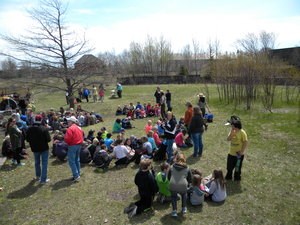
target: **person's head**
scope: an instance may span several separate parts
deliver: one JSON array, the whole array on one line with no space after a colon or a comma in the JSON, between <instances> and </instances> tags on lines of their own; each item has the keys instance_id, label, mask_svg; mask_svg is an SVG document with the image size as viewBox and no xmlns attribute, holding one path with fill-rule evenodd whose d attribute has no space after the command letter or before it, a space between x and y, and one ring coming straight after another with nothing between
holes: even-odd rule
<instances>
[{"instance_id":1,"label":"person's head","mask_svg":"<svg viewBox=\"0 0 300 225\"><path fill-rule=\"evenodd\" d=\"M222 188L226 187L225 186L225 181L223 173L221 169L215 169L213 172L212 177L213 175L214 180L215 180L219 183Z\"/></svg>"},{"instance_id":2,"label":"person's head","mask_svg":"<svg viewBox=\"0 0 300 225\"><path fill-rule=\"evenodd\" d=\"M102 127L100 130L103 132L107 131L106 130L106 127Z\"/></svg>"},{"instance_id":3,"label":"person's head","mask_svg":"<svg viewBox=\"0 0 300 225\"><path fill-rule=\"evenodd\" d=\"M112 134L111 133L107 133L106 137L108 138L108 139L112 137Z\"/></svg>"},{"instance_id":4,"label":"person's head","mask_svg":"<svg viewBox=\"0 0 300 225\"><path fill-rule=\"evenodd\" d=\"M192 180L192 185L194 186L198 186L199 187L201 183L202 178L201 177L200 175L196 174L194 174Z\"/></svg>"},{"instance_id":5,"label":"person's head","mask_svg":"<svg viewBox=\"0 0 300 225\"><path fill-rule=\"evenodd\" d=\"M184 154L183 153L179 153L176 155L175 162L175 163L183 166L186 166L186 159Z\"/></svg>"},{"instance_id":6,"label":"person's head","mask_svg":"<svg viewBox=\"0 0 300 225\"><path fill-rule=\"evenodd\" d=\"M195 115L199 114L197 115L202 114L199 106L194 106L193 109L193 114Z\"/></svg>"},{"instance_id":7,"label":"person's head","mask_svg":"<svg viewBox=\"0 0 300 225\"><path fill-rule=\"evenodd\" d=\"M162 172L167 172L169 170L170 166L170 164L166 162L163 162L160 166Z\"/></svg>"},{"instance_id":8,"label":"person's head","mask_svg":"<svg viewBox=\"0 0 300 225\"><path fill-rule=\"evenodd\" d=\"M168 111L167 114L167 119L170 120L173 118L173 113L170 111Z\"/></svg>"},{"instance_id":9,"label":"person's head","mask_svg":"<svg viewBox=\"0 0 300 225\"><path fill-rule=\"evenodd\" d=\"M153 137L153 133L155 133L151 130L149 130L147 134L147 137Z\"/></svg>"},{"instance_id":10,"label":"person's head","mask_svg":"<svg viewBox=\"0 0 300 225\"><path fill-rule=\"evenodd\" d=\"M103 150L107 150L107 148L105 144L101 144L100 148Z\"/></svg>"},{"instance_id":11,"label":"person's head","mask_svg":"<svg viewBox=\"0 0 300 225\"><path fill-rule=\"evenodd\" d=\"M94 145L98 145L99 143L99 142L98 138L94 138L92 144Z\"/></svg>"},{"instance_id":12,"label":"person's head","mask_svg":"<svg viewBox=\"0 0 300 225\"><path fill-rule=\"evenodd\" d=\"M130 138L126 138L124 142L125 145L131 145L131 139Z\"/></svg>"},{"instance_id":13,"label":"person's head","mask_svg":"<svg viewBox=\"0 0 300 225\"><path fill-rule=\"evenodd\" d=\"M198 175L201 177L202 177L202 172L198 169L192 169L191 171L193 175L197 174Z\"/></svg>"},{"instance_id":14,"label":"person's head","mask_svg":"<svg viewBox=\"0 0 300 225\"><path fill-rule=\"evenodd\" d=\"M34 121L35 124L41 124L42 123L42 119L43 119L41 115L40 116L39 114L35 116Z\"/></svg>"},{"instance_id":15,"label":"person's head","mask_svg":"<svg viewBox=\"0 0 300 225\"><path fill-rule=\"evenodd\" d=\"M183 135L186 135L187 133L188 132L184 129L181 130L181 131Z\"/></svg>"},{"instance_id":16,"label":"person's head","mask_svg":"<svg viewBox=\"0 0 300 225\"><path fill-rule=\"evenodd\" d=\"M116 145L121 145L123 141L122 139L117 139L115 142Z\"/></svg>"},{"instance_id":17,"label":"person's head","mask_svg":"<svg viewBox=\"0 0 300 225\"><path fill-rule=\"evenodd\" d=\"M187 108L191 108L192 106L193 105L189 102L186 102L186 106Z\"/></svg>"},{"instance_id":18,"label":"person's head","mask_svg":"<svg viewBox=\"0 0 300 225\"><path fill-rule=\"evenodd\" d=\"M115 122L120 124L121 123L121 119L119 118L117 118Z\"/></svg>"},{"instance_id":19,"label":"person's head","mask_svg":"<svg viewBox=\"0 0 300 225\"><path fill-rule=\"evenodd\" d=\"M151 126L152 124L152 120L148 120L147 123L147 125Z\"/></svg>"},{"instance_id":20,"label":"person's head","mask_svg":"<svg viewBox=\"0 0 300 225\"><path fill-rule=\"evenodd\" d=\"M142 136L141 139L142 143L144 143L148 141L148 138L146 136Z\"/></svg>"},{"instance_id":21,"label":"person's head","mask_svg":"<svg viewBox=\"0 0 300 225\"><path fill-rule=\"evenodd\" d=\"M72 117L67 118L68 124L69 126L74 124L78 123L78 121L76 117L74 116L70 116Z\"/></svg>"},{"instance_id":22,"label":"person's head","mask_svg":"<svg viewBox=\"0 0 300 225\"><path fill-rule=\"evenodd\" d=\"M140 164L140 169L144 171L149 170L150 170L152 165L152 161L151 160L146 158L147 159L143 159L141 160L139 166Z\"/></svg>"},{"instance_id":23,"label":"person's head","mask_svg":"<svg viewBox=\"0 0 300 225\"><path fill-rule=\"evenodd\" d=\"M240 120L236 120L232 122L231 123L232 127L239 129L242 129L242 124Z\"/></svg>"}]
</instances>

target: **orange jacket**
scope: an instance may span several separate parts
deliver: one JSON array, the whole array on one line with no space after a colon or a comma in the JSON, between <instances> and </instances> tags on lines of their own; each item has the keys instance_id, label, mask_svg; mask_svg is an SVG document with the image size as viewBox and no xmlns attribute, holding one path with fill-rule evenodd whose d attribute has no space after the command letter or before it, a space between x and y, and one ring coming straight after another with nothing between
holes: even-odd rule
<instances>
[{"instance_id":1,"label":"orange jacket","mask_svg":"<svg viewBox=\"0 0 300 225\"><path fill-rule=\"evenodd\" d=\"M193 108L191 107L187 107L189 108L185 111L184 122L186 125L189 125L191 121L193 114Z\"/></svg>"}]
</instances>

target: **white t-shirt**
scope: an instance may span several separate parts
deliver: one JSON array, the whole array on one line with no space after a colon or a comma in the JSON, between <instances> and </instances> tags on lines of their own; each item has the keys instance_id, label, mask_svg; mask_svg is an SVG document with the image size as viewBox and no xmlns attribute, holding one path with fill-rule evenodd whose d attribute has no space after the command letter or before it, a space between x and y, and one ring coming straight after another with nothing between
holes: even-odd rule
<instances>
[{"instance_id":1,"label":"white t-shirt","mask_svg":"<svg viewBox=\"0 0 300 225\"><path fill-rule=\"evenodd\" d=\"M114 147L113 151L113 155L114 155L116 159L120 159L126 157L127 157L128 153L128 150L126 146L124 145L118 145Z\"/></svg>"},{"instance_id":2,"label":"white t-shirt","mask_svg":"<svg viewBox=\"0 0 300 225\"><path fill-rule=\"evenodd\" d=\"M212 194L212 200L215 202L220 202L225 200L227 196L226 191L226 187L222 188L221 187L217 182L213 181L212 181L209 188L209 194Z\"/></svg>"}]
</instances>

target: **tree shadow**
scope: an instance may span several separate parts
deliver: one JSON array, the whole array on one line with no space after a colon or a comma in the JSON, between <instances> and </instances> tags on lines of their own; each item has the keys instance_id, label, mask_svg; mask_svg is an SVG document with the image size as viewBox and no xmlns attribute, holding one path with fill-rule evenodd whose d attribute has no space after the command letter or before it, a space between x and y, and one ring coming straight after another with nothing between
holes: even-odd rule
<instances>
[{"instance_id":1,"label":"tree shadow","mask_svg":"<svg viewBox=\"0 0 300 225\"><path fill-rule=\"evenodd\" d=\"M52 190L56 191L57 190L58 190L71 186L74 182L69 179L65 179L61 180L52 185Z\"/></svg>"},{"instance_id":2,"label":"tree shadow","mask_svg":"<svg viewBox=\"0 0 300 225\"><path fill-rule=\"evenodd\" d=\"M227 195L230 196L236 194L240 194L244 191L242 191L241 182L239 181L227 181L226 184Z\"/></svg>"},{"instance_id":3,"label":"tree shadow","mask_svg":"<svg viewBox=\"0 0 300 225\"><path fill-rule=\"evenodd\" d=\"M31 180L28 184L19 190L12 192L8 194L7 198L13 199L22 198L26 198L34 194L39 189L40 185L34 185L36 182L36 180Z\"/></svg>"}]
</instances>

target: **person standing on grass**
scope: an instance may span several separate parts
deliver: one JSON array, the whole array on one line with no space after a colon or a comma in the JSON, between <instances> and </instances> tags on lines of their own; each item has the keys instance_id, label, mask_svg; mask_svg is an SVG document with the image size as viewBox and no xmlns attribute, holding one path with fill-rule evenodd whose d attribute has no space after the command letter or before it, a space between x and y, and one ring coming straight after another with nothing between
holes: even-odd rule
<instances>
[{"instance_id":1,"label":"person standing on grass","mask_svg":"<svg viewBox=\"0 0 300 225\"><path fill-rule=\"evenodd\" d=\"M35 171L36 179L39 180L40 184L44 184L49 182L50 180L47 175L48 162L49 152L49 147L48 143L51 141L51 137L48 128L43 125L42 124L42 117L41 115L37 115L36 114L35 119L33 126L29 127L26 134L26 141L30 143L29 144L34 155L35 165Z\"/></svg>"},{"instance_id":2,"label":"person standing on grass","mask_svg":"<svg viewBox=\"0 0 300 225\"><path fill-rule=\"evenodd\" d=\"M235 119L231 121L231 130L226 140L231 142L230 148L227 159L227 173L225 177L226 180L232 180L232 175L234 169L234 180L236 181L240 181L241 179L241 174L242 164L244 159L244 155L247 148L248 142L247 134L242 128L242 124L240 120L239 119Z\"/></svg>"},{"instance_id":3,"label":"person standing on grass","mask_svg":"<svg viewBox=\"0 0 300 225\"><path fill-rule=\"evenodd\" d=\"M192 179L192 174L189 168L186 163L186 159L184 155L185 154L180 153L176 155L174 164L172 165L170 170L168 174L168 178L170 181L170 187L172 203L172 212L171 216L173 217L177 217L177 195L179 194L181 195L182 205L182 214L186 214L187 212L187 206L186 208L187 200L187 195L188 185L191 183Z\"/></svg>"},{"instance_id":4,"label":"person standing on grass","mask_svg":"<svg viewBox=\"0 0 300 225\"><path fill-rule=\"evenodd\" d=\"M93 87L92 91L93 93L92 92L93 97L93 101L94 103L97 102L98 95L98 91L96 86L94 84Z\"/></svg>"},{"instance_id":5,"label":"person standing on grass","mask_svg":"<svg viewBox=\"0 0 300 225\"><path fill-rule=\"evenodd\" d=\"M171 94L169 90L167 90L165 96L166 97L167 111L172 111L171 102Z\"/></svg>"},{"instance_id":6,"label":"person standing on grass","mask_svg":"<svg viewBox=\"0 0 300 225\"><path fill-rule=\"evenodd\" d=\"M173 145L175 137L176 125L177 124L176 120L173 116L173 113L168 111L166 121L161 125L164 130L164 136L166 140L167 150L166 148L167 156L167 162L170 164L173 158Z\"/></svg>"},{"instance_id":7,"label":"person standing on grass","mask_svg":"<svg viewBox=\"0 0 300 225\"><path fill-rule=\"evenodd\" d=\"M84 138L84 134L82 129L77 125L78 121L75 116L71 116L70 118L67 118L68 124L68 129L67 129L64 137L64 141L66 142L68 146L68 150L67 154L69 165L71 169L72 173L72 179L73 181L78 182L80 178L80 151Z\"/></svg>"},{"instance_id":8,"label":"person standing on grass","mask_svg":"<svg viewBox=\"0 0 300 225\"><path fill-rule=\"evenodd\" d=\"M189 126L189 134L190 134L193 141L194 146L194 150L193 157L201 157L202 155L203 149L203 145L202 136L205 128L206 131L207 129L207 125L205 122L201 112L199 106L195 106L193 109L193 116L191 120L191 122Z\"/></svg>"},{"instance_id":9,"label":"person standing on grass","mask_svg":"<svg viewBox=\"0 0 300 225\"><path fill-rule=\"evenodd\" d=\"M6 134L4 135L8 135L10 136L11 146L12 146L13 158L12 163L18 166L22 166L26 164L25 163L21 163L22 142L22 131L17 127L16 123L16 119L13 117L12 117L8 119L6 130Z\"/></svg>"},{"instance_id":10,"label":"person standing on grass","mask_svg":"<svg viewBox=\"0 0 300 225\"><path fill-rule=\"evenodd\" d=\"M156 104L160 105L161 95L161 91L159 86L158 86L154 94L154 96L156 100Z\"/></svg>"}]
</instances>

